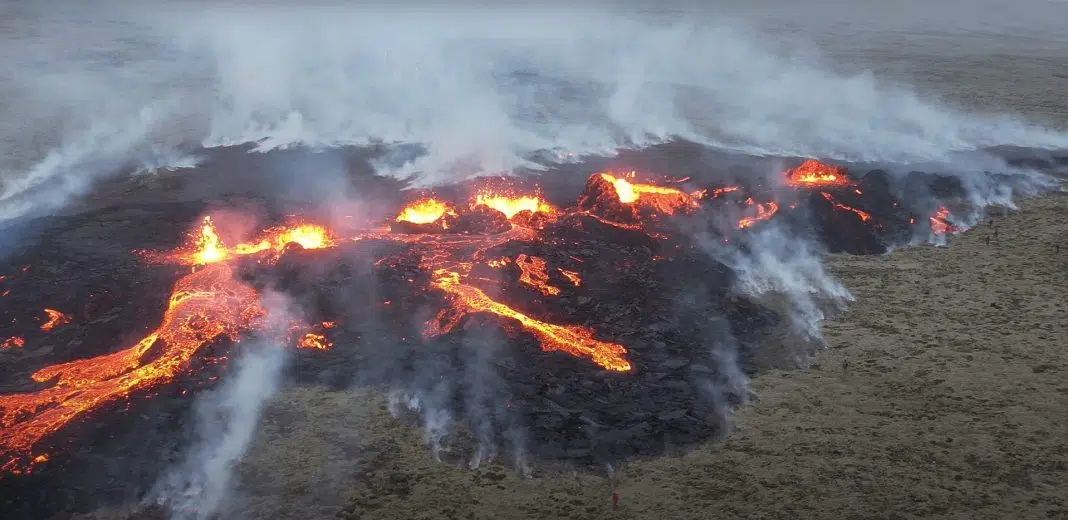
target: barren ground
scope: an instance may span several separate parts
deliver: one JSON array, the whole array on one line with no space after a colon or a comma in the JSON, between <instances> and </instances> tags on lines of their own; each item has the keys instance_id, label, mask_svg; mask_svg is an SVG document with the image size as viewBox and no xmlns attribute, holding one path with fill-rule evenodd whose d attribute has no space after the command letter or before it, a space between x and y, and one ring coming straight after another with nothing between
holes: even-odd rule
<instances>
[{"instance_id":1,"label":"barren ground","mask_svg":"<svg viewBox=\"0 0 1068 520\"><path fill-rule=\"evenodd\" d=\"M726 441L700 447L684 455L631 463L617 469L615 476L537 467L527 480L508 467L491 463L476 469L432 460L419 431L391 417L380 397L370 394L304 388L284 392L266 414L260 436L240 471L246 486L246 513L255 518L331 518L342 508L341 518L393 519L700 518L1068 518L1068 366L1068 196L1056 195L1021 202L1021 212L992 218L968 233L953 237L948 247L915 247L879 257L832 256L827 262L858 298L847 313L826 323L827 349L807 369L765 372L753 380L754 401L739 411L736 429ZM610 505L614 480L621 498L618 509Z\"/></svg>"}]
</instances>

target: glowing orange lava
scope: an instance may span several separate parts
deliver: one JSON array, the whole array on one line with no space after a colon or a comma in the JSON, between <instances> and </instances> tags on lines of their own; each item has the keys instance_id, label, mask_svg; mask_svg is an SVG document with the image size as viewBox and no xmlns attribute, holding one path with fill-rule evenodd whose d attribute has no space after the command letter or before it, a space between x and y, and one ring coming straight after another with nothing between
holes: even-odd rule
<instances>
[{"instance_id":1,"label":"glowing orange lava","mask_svg":"<svg viewBox=\"0 0 1068 520\"><path fill-rule=\"evenodd\" d=\"M222 261L227 258L228 253L223 246L210 216L205 216L200 229L200 233L197 239L195 251L192 256L193 263L197 265L202 265Z\"/></svg>"},{"instance_id":2,"label":"glowing orange lava","mask_svg":"<svg viewBox=\"0 0 1068 520\"><path fill-rule=\"evenodd\" d=\"M476 195L473 206L483 206L491 208L500 212L510 219L522 211L552 215L556 213L556 209L537 196L509 196L484 190Z\"/></svg>"},{"instance_id":3,"label":"glowing orange lava","mask_svg":"<svg viewBox=\"0 0 1068 520\"><path fill-rule=\"evenodd\" d=\"M821 195L834 207L838 209L851 212L857 215L862 221L866 222L871 219L871 215L868 213L858 209L841 203L834 199L829 193L821 192Z\"/></svg>"},{"instance_id":4,"label":"glowing orange lava","mask_svg":"<svg viewBox=\"0 0 1068 520\"><path fill-rule=\"evenodd\" d=\"M692 196L678 189L650 184L633 183L627 178L633 178L635 172L630 172L624 177L617 177L607 173L599 173L603 179L611 183L621 203L626 204L641 204L649 206L661 213L672 214L681 209L697 207L697 203Z\"/></svg>"},{"instance_id":5,"label":"glowing orange lava","mask_svg":"<svg viewBox=\"0 0 1068 520\"><path fill-rule=\"evenodd\" d=\"M521 270L519 282L532 287L544 295L549 296L555 296L560 294L560 289L549 284L549 277L546 270L547 267L544 259L536 256L529 256L525 254L519 254L516 259L516 264Z\"/></svg>"},{"instance_id":6,"label":"glowing orange lava","mask_svg":"<svg viewBox=\"0 0 1068 520\"><path fill-rule=\"evenodd\" d=\"M211 216L205 216L197 234L193 238L193 244L190 250L183 250L176 256L179 262L194 265L206 265L225 261L237 256L253 255L269 251L279 255L288 244L295 243L306 249L317 249L334 246L334 241L329 232L321 226L310 224L300 224L293 226L281 226L267 229L262 233L260 239L252 242L240 243L231 248L223 245ZM174 254L165 260L174 260Z\"/></svg>"},{"instance_id":7,"label":"glowing orange lava","mask_svg":"<svg viewBox=\"0 0 1068 520\"><path fill-rule=\"evenodd\" d=\"M738 229L743 229L748 228L760 221L764 221L769 219L780 209L777 203L773 201L770 201L765 204L756 204L757 215L740 219L737 225Z\"/></svg>"},{"instance_id":8,"label":"glowing orange lava","mask_svg":"<svg viewBox=\"0 0 1068 520\"><path fill-rule=\"evenodd\" d=\"M935 214L929 217L931 232L936 235L944 235L959 230L956 226L951 225L948 220L951 215L947 207L941 207Z\"/></svg>"},{"instance_id":9,"label":"glowing orange lava","mask_svg":"<svg viewBox=\"0 0 1068 520\"><path fill-rule=\"evenodd\" d=\"M468 279L474 262L484 262L487 250L510 241L531 241L537 238L537 231L514 223L509 231L496 235L457 235L432 237L395 234L373 235L377 238L398 241L423 247L421 267L433 273L432 286L449 296L449 307L439 313L436 319L427 323L426 334L431 337L445 334L453 330L465 315L484 312L515 321L536 338L544 351L562 351L572 355L589 359L603 368L615 371L628 371L633 367L625 357L626 349L620 345L594 339L592 329L580 326L553 325L536 319L490 297L481 289L471 284Z\"/></svg>"},{"instance_id":10,"label":"glowing orange lava","mask_svg":"<svg viewBox=\"0 0 1068 520\"><path fill-rule=\"evenodd\" d=\"M469 312L485 312L516 321L526 330L536 337L545 351L562 351L575 356L588 358L601 367L614 371L623 372L631 370L632 366L625 358L626 348L621 345L594 339L591 330L585 327L552 325L535 319L490 298L480 289L460 282L460 273L443 269L435 272L434 285L455 299L457 306L452 312L442 311L435 322L428 324L430 335L439 335L449 332L459 325L461 318Z\"/></svg>"},{"instance_id":11,"label":"glowing orange lava","mask_svg":"<svg viewBox=\"0 0 1068 520\"><path fill-rule=\"evenodd\" d=\"M13 336L5 339L0 343L0 349L16 348L20 348L25 346L25 340L22 338L17 336Z\"/></svg>"},{"instance_id":12,"label":"glowing orange lava","mask_svg":"<svg viewBox=\"0 0 1068 520\"><path fill-rule=\"evenodd\" d=\"M324 335L310 332L304 335L300 340L298 344L298 348L311 349L326 350L330 349L333 345L330 341L328 341Z\"/></svg>"},{"instance_id":13,"label":"glowing orange lava","mask_svg":"<svg viewBox=\"0 0 1068 520\"><path fill-rule=\"evenodd\" d=\"M45 323L41 325L40 330L45 331L50 331L59 326L70 323L72 321L70 317L57 310L45 308L44 311L49 319Z\"/></svg>"},{"instance_id":14,"label":"glowing orange lava","mask_svg":"<svg viewBox=\"0 0 1068 520\"><path fill-rule=\"evenodd\" d=\"M787 184L794 187L809 187L816 188L836 186L849 186L851 182L842 169L810 158L797 167L787 172Z\"/></svg>"},{"instance_id":15,"label":"glowing orange lava","mask_svg":"<svg viewBox=\"0 0 1068 520\"><path fill-rule=\"evenodd\" d=\"M582 281L580 276L578 272L558 268L558 271L566 278L576 287L581 286Z\"/></svg>"},{"instance_id":16,"label":"glowing orange lava","mask_svg":"<svg viewBox=\"0 0 1068 520\"><path fill-rule=\"evenodd\" d=\"M738 191L741 188L737 186L727 186L729 187L717 188L704 191L704 195L710 198L714 199L719 197L727 193Z\"/></svg>"},{"instance_id":17,"label":"glowing orange lava","mask_svg":"<svg viewBox=\"0 0 1068 520\"><path fill-rule=\"evenodd\" d=\"M160 325L136 344L115 353L48 366L32 374L32 380L50 386L34 392L0 395L0 420L4 433L0 440L0 452L29 454L37 442L81 415L109 402L128 397L132 392L150 389L170 381L185 369L196 352L219 336L226 336L234 340L256 318L264 314L257 292L251 287L235 279L229 266L220 263L185 276L176 283ZM17 472L25 461L14 457L3 464L3 470Z\"/></svg>"},{"instance_id":18,"label":"glowing orange lava","mask_svg":"<svg viewBox=\"0 0 1068 520\"><path fill-rule=\"evenodd\" d=\"M455 211L446 203L432 198L427 198L415 202L405 207L398 215L395 219L398 222L408 222L414 224L428 224L436 222L444 216L449 215L455 215Z\"/></svg>"},{"instance_id":19,"label":"glowing orange lava","mask_svg":"<svg viewBox=\"0 0 1068 520\"><path fill-rule=\"evenodd\" d=\"M241 255L251 255L266 251L272 251L276 253L281 253L285 247L291 244L297 244L306 249L320 249L334 246L334 242L327 230L321 226L310 224L300 224L291 227L283 226L268 229L264 233L264 238L257 242L237 244L233 249L234 253Z\"/></svg>"}]
</instances>

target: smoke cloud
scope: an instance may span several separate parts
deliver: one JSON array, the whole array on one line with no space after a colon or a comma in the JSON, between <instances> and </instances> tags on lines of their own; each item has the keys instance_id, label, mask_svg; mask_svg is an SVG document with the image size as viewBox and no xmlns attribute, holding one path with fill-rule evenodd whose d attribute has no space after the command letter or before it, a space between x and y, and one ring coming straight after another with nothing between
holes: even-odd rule
<instances>
[{"instance_id":1,"label":"smoke cloud","mask_svg":"<svg viewBox=\"0 0 1068 520\"><path fill-rule=\"evenodd\" d=\"M725 247L717 242L705 242L706 251L715 258L731 268L736 278L736 291L760 297L771 294L780 294L788 297L791 322L808 339L818 339L820 335L820 326L825 316L824 310L829 306L840 308L853 299L849 291L825 271L820 256L821 252L818 246L806 240L788 236L780 227L770 226L753 233L747 242L746 250L734 247Z\"/></svg>"},{"instance_id":2,"label":"smoke cloud","mask_svg":"<svg viewBox=\"0 0 1068 520\"><path fill-rule=\"evenodd\" d=\"M197 148L252 143L261 151L294 146L325 147L374 143L422 145L422 153L382 171L400 175L417 173L426 185L537 164L530 160L534 152L601 153L678 138L748 153L815 156L854 161L954 162L959 154L1002 143L1030 147L1068 147L1068 136L1003 116L971 115L930 102L905 88L879 85L871 74L835 74L810 53L792 55L762 44L763 37L737 21L713 14L648 16L620 6L592 6L584 8L472 6L422 7L202 4L159 2L135 7L128 3L56 4L46 3L9 7L16 19L37 19L38 31L4 43L14 70L7 120L60 122L42 133L5 129L17 153L5 164L0 189L0 217L10 218L40 207L56 207L101 175L115 174L124 165L180 166L190 164L188 152Z\"/></svg>"},{"instance_id":3,"label":"smoke cloud","mask_svg":"<svg viewBox=\"0 0 1068 520\"><path fill-rule=\"evenodd\" d=\"M224 511L234 490L233 469L244 457L256 433L262 410L271 397L277 392L288 358L288 347L263 339L254 339L242 345L244 353L237 359L235 369L230 379L222 383L220 387L200 396L195 406L195 439L176 466L164 474L150 495L156 502L167 507L173 520L207 520ZM264 296L264 304L273 323L282 325L288 322L290 304L279 293L269 293Z\"/></svg>"}]
</instances>

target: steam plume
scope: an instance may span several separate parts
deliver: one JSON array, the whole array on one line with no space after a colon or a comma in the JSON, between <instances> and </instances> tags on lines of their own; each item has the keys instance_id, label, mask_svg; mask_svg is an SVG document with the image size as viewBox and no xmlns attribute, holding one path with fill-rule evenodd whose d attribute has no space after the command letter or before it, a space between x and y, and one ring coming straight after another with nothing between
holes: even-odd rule
<instances>
[{"instance_id":1,"label":"steam plume","mask_svg":"<svg viewBox=\"0 0 1068 520\"><path fill-rule=\"evenodd\" d=\"M45 119L63 106L53 146L44 148L18 133L13 144L28 158L7 165L0 189L0 217L9 218L31 211L26 198L36 189L51 193L35 201L55 207L100 175L114 174L121 164L146 162L146 156L178 157L195 147L255 143L260 151L297 145L320 147L374 143L423 145L423 154L386 173L421 173L422 182L435 183L483 172L507 171L519 166L539 167L528 159L538 150L597 154L678 137L716 146L760 154L813 155L854 161L953 162L963 153L998 144L1031 147L1068 147L1068 136L1004 116L969 115L925 100L904 88L879 85L871 74L837 75L809 55L787 55L759 44L760 37L735 22L707 15L701 25L683 22L685 16L657 20L621 8L501 7L397 7L197 5L162 2L141 6L115 2L62 10L45 3L23 6L41 25L40 37L10 41L7 52L16 70L12 98L22 120ZM90 53L95 41L108 53Z\"/></svg>"},{"instance_id":2,"label":"steam plume","mask_svg":"<svg viewBox=\"0 0 1068 520\"><path fill-rule=\"evenodd\" d=\"M179 464L164 475L151 495L160 503L167 506L173 520L208 520L223 511L234 488L233 473L235 465L241 461L254 437L263 407L278 389L288 356L286 347L264 340L253 340L239 359L233 377L218 388L199 397L195 407L195 441L188 449ZM278 293L270 293L264 297L265 308L275 311L269 315L279 324L286 322L288 305Z\"/></svg>"}]
</instances>

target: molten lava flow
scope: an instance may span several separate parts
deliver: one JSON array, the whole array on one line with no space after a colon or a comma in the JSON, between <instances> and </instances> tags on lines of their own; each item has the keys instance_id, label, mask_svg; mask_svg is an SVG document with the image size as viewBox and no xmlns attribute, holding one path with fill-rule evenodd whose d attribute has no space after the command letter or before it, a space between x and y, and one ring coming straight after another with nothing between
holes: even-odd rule
<instances>
[{"instance_id":1,"label":"molten lava flow","mask_svg":"<svg viewBox=\"0 0 1068 520\"><path fill-rule=\"evenodd\" d=\"M463 315L472 312L485 312L516 321L539 340L544 351L562 351L575 356L588 358L598 365L610 370L621 372L630 371L631 365L624 356L628 351L621 345L597 340L592 337L592 331L586 327L576 326L562 326L545 323L513 309L488 297L481 289L461 283L459 273L442 269L434 272L434 285L454 298L456 306L455 312L450 315L445 311L438 315L437 323L430 323L428 332L434 335L448 333L458 325Z\"/></svg>"},{"instance_id":2,"label":"molten lava flow","mask_svg":"<svg viewBox=\"0 0 1068 520\"><path fill-rule=\"evenodd\" d=\"M936 213L929 218L932 233L936 235L944 235L958 230L958 228L949 223L950 211L945 207L941 207Z\"/></svg>"},{"instance_id":3,"label":"molten lava flow","mask_svg":"<svg viewBox=\"0 0 1068 520\"><path fill-rule=\"evenodd\" d=\"M626 204L633 204L637 203L651 207L663 214L672 214L681 209L697 207L697 203L694 198L682 191L675 188L666 187L649 184L634 183L623 177L617 177L607 173L598 174L605 180L611 183L621 203ZM635 173L632 172L627 175L632 178Z\"/></svg>"},{"instance_id":4,"label":"molten lava flow","mask_svg":"<svg viewBox=\"0 0 1068 520\"><path fill-rule=\"evenodd\" d=\"M748 228L757 222L770 219L779 209L778 203L770 201L765 204L756 204L757 215L740 219L737 225L738 229L743 229Z\"/></svg>"},{"instance_id":5,"label":"molten lava flow","mask_svg":"<svg viewBox=\"0 0 1068 520\"><path fill-rule=\"evenodd\" d=\"M28 455L38 441L53 433L77 417L111 401L125 398L135 391L150 389L170 381L185 369L197 351L222 335L236 340L238 334L264 313L255 290L232 276L231 267L220 263L185 276L176 283L160 325L136 344L115 353L48 366L31 375L33 380L49 387L34 392L0 395L0 420L4 433L0 440L0 453ZM3 470L17 471L21 465L20 459L14 458L3 464Z\"/></svg>"},{"instance_id":6,"label":"molten lava flow","mask_svg":"<svg viewBox=\"0 0 1068 520\"><path fill-rule=\"evenodd\" d=\"M70 317L56 310L46 308L44 311L49 319L45 323L41 325L40 330L48 332L52 330L58 326L70 323L71 321Z\"/></svg>"},{"instance_id":7,"label":"molten lava flow","mask_svg":"<svg viewBox=\"0 0 1068 520\"><path fill-rule=\"evenodd\" d=\"M821 192L821 195L834 207L838 209L851 212L857 215L862 221L866 222L871 219L871 215L868 213L858 209L841 203L834 199L829 193Z\"/></svg>"},{"instance_id":8,"label":"molten lava flow","mask_svg":"<svg viewBox=\"0 0 1068 520\"><path fill-rule=\"evenodd\" d=\"M506 266L510 263L510 259L504 257L500 257L502 258L487 261L487 265L494 268L498 268Z\"/></svg>"},{"instance_id":9,"label":"molten lava flow","mask_svg":"<svg viewBox=\"0 0 1068 520\"><path fill-rule=\"evenodd\" d=\"M793 169L787 172L787 184L794 187L803 187L818 188L836 186L848 186L852 183L841 168L810 159Z\"/></svg>"},{"instance_id":10,"label":"molten lava flow","mask_svg":"<svg viewBox=\"0 0 1068 520\"><path fill-rule=\"evenodd\" d=\"M529 256L525 254L519 254L516 259L516 264L521 270L519 282L534 288L544 295L549 296L560 295L560 290L556 287L549 285L549 277L546 270L546 263L544 259L536 256Z\"/></svg>"},{"instance_id":11,"label":"molten lava flow","mask_svg":"<svg viewBox=\"0 0 1068 520\"><path fill-rule=\"evenodd\" d=\"M517 214L523 211L529 211L532 213L540 213L548 215L552 215L556 213L556 208L550 205L537 196L524 196L512 197L488 191L484 191L477 194L474 202L471 206L484 206L498 211L505 215L506 218L511 219Z\"/></svg>"},{"instance_id":12,"label":"molten lava flow","mask_svg":"<svg viewBox=\"0 0 1068 520\"><path fill-rule=\"evenodd\" d=\"M13 336L5 339L0 344L0 349L20 348L25 346L25 340L22 338L17 336Z\"/></svg>"},{"instance_id":13,"label":"molten lava flow","mask_svg":"<svg viewBox=\"0 0 1068 520\"><path fill-rule=\"evenodd\" d=\"M566 278L576 287L582 286L581 285L582 280L578 272L558 268L558 271Z\"/></svg>"},{"instance_id":14,"label":"molten lava flow","mask_svg":"<svg viewBox=\"0 0 1068 520\"><path fill-rule=\"evenodd\" d=\"M741 188L737 186L727 186L729 187L717 188L705 191L705 195L713 199L717 198L727 193L738 191Z\"/></svg>"},{"instance_id":15,"label":"molten lava flow","mask_svg":"<svg viewBox=\"0 0 1068 520\"><path fill-rule=\"evenodd\" d=\"M327 350L333 346L331 342L327 340L325 336L320 334L308 332L300 340L298 344L298 348L310 349Z\"/></svg>"},{"instance_id":16,"label":"molten lava flow","mask_svg":"<svg viewBox=\"0 0 1068 520\"><path fill-rule=\"evenodd\" d=\"M398 222L406 222L414 224L430 224L437 221L446 215L455 215L455 211L447 204L441 201L431 198L427 198L415 202L405 207L395 219Z\"/></svg>"}]
</instances>

